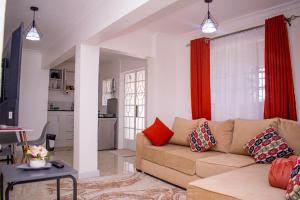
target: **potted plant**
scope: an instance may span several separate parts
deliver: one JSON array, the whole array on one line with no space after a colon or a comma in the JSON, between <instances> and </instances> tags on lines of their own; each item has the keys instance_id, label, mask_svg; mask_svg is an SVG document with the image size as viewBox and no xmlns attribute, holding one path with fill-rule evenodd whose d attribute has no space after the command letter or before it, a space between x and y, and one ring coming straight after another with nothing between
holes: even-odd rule
<instances>
[{"instance_id":1,"label":"potted plant","mask_svg":"<svg viewBox=\"0 0 300 200\"><path fill-rule=\"evenodd\" d=\"M43 167L46 165L46 159L48 156L48 151L42 146L33 146L29 147L26 153L27 159L28 157L30 167L34 168L38 168Z\"/></svg>"}]
</instances>

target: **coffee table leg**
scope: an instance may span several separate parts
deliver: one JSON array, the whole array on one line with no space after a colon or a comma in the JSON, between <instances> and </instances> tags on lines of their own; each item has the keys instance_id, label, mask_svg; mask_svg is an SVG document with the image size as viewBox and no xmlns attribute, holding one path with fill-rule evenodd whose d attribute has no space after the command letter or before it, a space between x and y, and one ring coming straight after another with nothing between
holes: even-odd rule
<instances>
[{"instance_id":1,"label":"coffee table leg","mask_svg":"<svg viewBox=\"0 0 300 200\"><path fill-rule=\"evenodd\" d=\"M57 200L60 200L60 178L57 178Z\"/></svg>"},{"instance_id":2,"label":"coffee table leg","mask_svg":"<svg viewBox=\"0 0 300 200\"><path fill-rule=\"evenodd\" d=\"M77 200L77 181L75 177L71 176L69 177L72 179L73 183L73 200Z\"/></svg>"},{"instance_id":3,"label":"coffee table leg","mask_svg":"<svg viewBox=\"0 0 300 200\"><path fill-rule=\"evenodd\" d=\"M1 194L1 200L3 200L4 196L3 191L3 184L4 186L3 179L3 175L1 172L0 178L0 182L1 186L0 184L1 189L0 187L1 192L0 190Z\"/></svg>"},{"instance_id":4,"label":"coffee table leg","mask_svg":"<svg viewBox=\"0 0 300 200\"><path fill-rule=\"evenodd\" d=\"M5 200L9 200L9 191L12 190L13 186L13 183L8 183L5 193Z\"/></svg>"}]
</instances>

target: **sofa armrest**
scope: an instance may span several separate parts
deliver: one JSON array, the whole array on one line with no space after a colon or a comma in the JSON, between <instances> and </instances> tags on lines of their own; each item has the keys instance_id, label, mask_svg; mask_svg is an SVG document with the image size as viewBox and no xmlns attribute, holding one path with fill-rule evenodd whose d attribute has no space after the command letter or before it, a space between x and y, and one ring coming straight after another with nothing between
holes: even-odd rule
<instances>
[{"instance_id":1,"label":"sofa armrest","mask_svg":"<svg viewBox=\"0 0 300 200\"><path fill-rule=\"evenodd\" d=\"M151 145L151 143L145 136L143 133L138 133L136 139L136 169L141 170L141 163L143 155L143 150L144 146Z\"/></svg>"}]
</instances>

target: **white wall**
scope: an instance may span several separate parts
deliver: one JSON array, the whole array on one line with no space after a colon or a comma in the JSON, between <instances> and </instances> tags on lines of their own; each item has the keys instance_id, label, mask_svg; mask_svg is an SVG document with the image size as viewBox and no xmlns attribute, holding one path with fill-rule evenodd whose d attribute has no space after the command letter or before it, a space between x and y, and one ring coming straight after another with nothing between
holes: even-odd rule
<instances>
[{"instance_id":1,"label":"white wall","mask_svg":"<svg viewBox=\"0 0 300 200\"><path fill-rule=\"evenodd\" d=\"M298 121L300 121L300 55L300 36L300 19L296 19L298 20L293 21L292 25L289 29L290 45L291 55L293 71L294 79L294 85L296 100L297 111ZM300 9L299 9L297 13L300 13Z\"/></svg>"},{"instance_id":2,"label":"white wall","mask_svg":"<svg viewBox=\"0 0 300 200\"><path fill-rule=\"evenodd\" d=\"M164 123L170 127L172 125L175 114L176 116L177 95L176 80L177 82L176 71L176 42L175 38L168 35L159 34L154 37L155 47L156 51L151 63L149 63L148 72L148 100L147 117L148 115L147 124L152 124L157 115Z\"/></svg>"},{"instance_id":3,"label":"white wall","mask_svg":"<svg viewBox=\"0 0 300 200\"><path fill-rule=\"evenodd\" d=\"M6 0L2 0L1 2L0 0L0 60L2 60L3 42L4 38L4 30L5 16L6 4Z\"/></svg>"},{"instance_id":4,"label":"white wall","mask_svg":"<svg viewBox=\"0 0 300 200\"><path fill-rule=\"evenodd\" d=\"M24 49L22 53L21 77L20 80L20 89L19 112L19 126L29 128L35 131L28 134L29 139L35 139L39 137L45 124L47 120L47 106L48 98L49 70L42 69L42 55L37 51Z\"/></svg>"}]
</instances>

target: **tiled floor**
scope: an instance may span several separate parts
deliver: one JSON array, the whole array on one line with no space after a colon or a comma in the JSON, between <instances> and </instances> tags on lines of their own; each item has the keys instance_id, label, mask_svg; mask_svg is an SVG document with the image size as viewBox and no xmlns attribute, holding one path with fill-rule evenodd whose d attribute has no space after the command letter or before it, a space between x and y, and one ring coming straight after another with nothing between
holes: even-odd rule
<instances>
[{"instance_id":1,"label":"tiled floor","mask_svg":"<svg viewBox=\"0 0 300 200\"><path fill-rule=\"evenodd\" d=\"M121 154L118 153L118 151L113 152L110 150L106 151L98 151L98 168L100 172L100 176L106 176L120 174L127 174L131 173L135 171L135 156L126 157ZM73 150L71 149L58 149L55 151L50 153L50 159L53 160L61 160L65 162L70 165L73 165ZM20 157L20 153L18 151L18 157ZM4 162L0 163L3 164L7 164Z\"/></svg>"},{"instance_id":2,"label":"tiled floor","mask_svg":"<svg viewBox=\"0 0 300 200\"><path fill-rule=\"evenodd\" d=\"M112 151L98 151L98 168L100 172L100 176L105 176L117 174L126 174L134 172L135 168L135 156L129 157L124 157L111 152ZM73 164L73 151L71 150L59 150L52 153L51 154L51 159L55 159L62 160L71 165Z\"/></svg>"}]
</instances>

